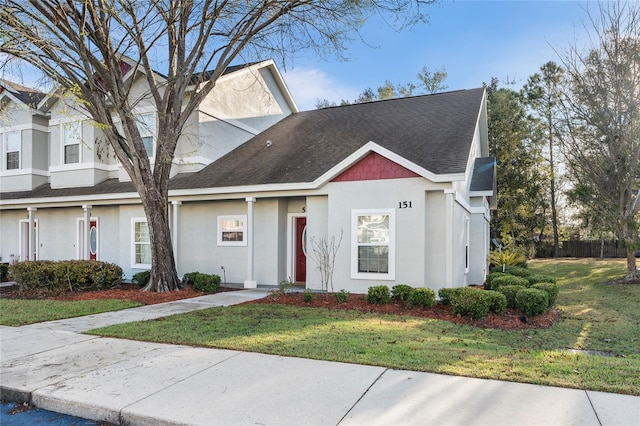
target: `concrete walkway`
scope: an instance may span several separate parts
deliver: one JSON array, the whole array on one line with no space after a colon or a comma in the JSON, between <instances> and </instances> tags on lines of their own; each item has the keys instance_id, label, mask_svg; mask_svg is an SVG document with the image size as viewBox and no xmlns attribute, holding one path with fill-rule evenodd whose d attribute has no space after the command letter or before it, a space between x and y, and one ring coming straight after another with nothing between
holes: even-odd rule
<instances>
[{"instance_id":1,"label":"concrete walkway","mask_svg":"<svg viewBox=\"0 0 640 426\"><path fill-rule=\"evenodd\" d=\"M1 393L4 400L29 402L38 407L85 418L132 425L397 425L640 425L640 397L398 370L369 366L302 359L233 351L141 342L83 335L82 331L110 324L148 319L214 306L225 306L265 296L266 292L258 289L226 293L90 316L17 327L0 327Z\"/></svg>"}]
</instances>

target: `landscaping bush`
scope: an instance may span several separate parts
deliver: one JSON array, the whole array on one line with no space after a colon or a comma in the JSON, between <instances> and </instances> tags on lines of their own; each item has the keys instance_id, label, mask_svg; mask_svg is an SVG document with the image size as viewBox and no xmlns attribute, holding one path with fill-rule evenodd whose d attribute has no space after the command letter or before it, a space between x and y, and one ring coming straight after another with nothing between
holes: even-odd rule
<instances>
[{"instance_id":1,"label":"landscaping bush","mask_svg":"<svg viewBox=\"0 0 640 426\"><path fill-rule=\"evenodd\" d=\"M506 297L507 307L512 308L516 308L516 301L515 299L518 292L527 287L518 285L506 285L498 288L497 291L501 293Z\"/></svg>"},{"instance_id":2,"label":"landscaping bush","mask_svg":"<svg viewBox=\"0 0 640 426\"><path fill-rule=\"evenodd\" d=\"M193 290L200 291L208 293L214 293L218 291L220 287L221 279L220 275L210 274L198 273L194 279Z\"/></svg>"},{"instance_id":3,"label":"landscaping bush","mask_svg":"<svg viewBox=\"0 0 640 426\"><path fill-rule=\"evenodd\" d=\"M484 317L489 313L491 306L491 296L487 296L487 291L470 287L459 288L455 293L451 301L451 305L454 313L457 315L468 316L474 319L479 319Z\"/></svg>"},{"instance_id":4,"label":"landscaping bush","mask_svg":"<svg viewBox=\"0 0 640 426\"><path fill-rule=\"evenodd\" d=\"M504 269L506 273L520 277L527 277L533 275L533 272L532 272L528 269L524 267L514 266L508 266Z\"/></svg>"},{"instance_id":5,"label":"landscaping bush","mask_svg":"<svg viewBox=\"0 0 640 426\"><path fill-rule=\"evenodd\" d=\"M522 310L525 315L533 317L541 314L546 311L549 305L549 297L547 292L543 290L532 288L526 288L519 291L516 295L516 307Z\"/></svg>"},{"instance_id":6,"label":"landscaping bush","mask_svg":"<svg viewBox=\"0 0 640 426\"><path fill-rule=\"evenodd\" d=\"M542 283L552 283L556 284L556 280L554 277L547 275L537 274L533 274L533 275L526 277L527 281L529 282L529 286L532 286L533 284Z\"/></svg>"},{"instance_id":7,"label":"landscaping bush","mask_svg":"<svg viewBox=\"0 0 640 426\"><path fill-rule=\"evenodd\" d=\"M458 288L442 288L438 290L438 295L442 304L447 305L451 305L451 303L452 299L458 290L461 290Z\"/></svg>"},{"instance_id":8,"label":"landscaping bush","mask_svg":"<svg viewBox=\"0 0 640 426\"><path fill-rule=\"evenodd\" d=\"M511 285L518 285L528 287L529 283L526 278L516 276L508 274L502 274L504 275L493 278L490 285L484 286L489 290L496 290L502 286Z\"/></svg>"},{"instance_id":9,"label":"landscaping bush","mask_svg":"<svg viewBox=\"0 0 640 426\"><path fill-rule=\"evenodd\" d=\"M9 272L21 289L55 292L98 290L109 288L119 285L122 281L123 270L117 265L105 262L90 260L45 261L41 260L20 262L9 267Z\"/></svg>"},{"instance_id":10,"label":"landscaping bush","mask_svg":"<svg viewBox=\"0 0 640 426\"><path fill-rule=\"evenodd\" d=\"M557 284L548 282L538 283L531 286L531 288L539 289L544 291L548 293L549 300L547 305L550 307L554 305L556 301L559 292L559 288Z\"/></svg>"},{"instance_id":11,"label":"landscaping bush","mask_svg":"<svg viewBox=\"0 0 640 426\"><path fill-rule=\"evenodd\" d=\"M487 275L485 279L485 288L490 289L492 285L494 279L498 278L499 277L507 275L506 273L495 271L497 272L492 272Z\"/></svg>"},{"instance_id":12,"label":"landscaping bush","mask_svg":"<svg viewBox=\"0 0 640 426\"><path fill-rule=\"evenodd\" d=\"M0 263L0 281L8 281L8 274L9 264L7 263Z\"/></svg>"},{"instance_id":13,"label":"landscaping bush","mask_svg":"<svg viewBox=\"0 0 640 426\"><path fill-rule=\"evenodd\" d=\"M368 288L368 292L366 298L366 302L373 304L388 304L390 301L390 291L387 285L380 285L378 286L373 286Z\"/></svg>"},{"instance_id":14,"label":"landscaping bush","mask_svg":"<svg viewBox=\"0 0 640 426\"><path fill-rule=\"evenodd\" d=\"M137 285L140 287L146 287L150 279L150 271L144 271L136 273L132 277L132 283Z\"/></svg>"},{"instance_id":15,"label":"landscaping bush","mask_svg":"<svg viewBox=\"0 0 640 426\"><path fill-rule=\"evenodd\" d=\"M507 300L504 294L497 291L489 290L485 290L485 293L489 296L490 302L490 311L499 314L503 313L507 307Z\"/></svg>"},{"instance_id":16,"label":"landscaping bush","mask_svg":"<svg viewBox=\"0 0 640 426\"><path fill-rule=\"evenodd\" d=\"M414 290L414 288L408 285L403 284L399 284L392 287L391 292L391 298L396 301L408 302Z\"/></svg>"},{"instance_id":17,"label":"landscaping bush","mask_svg":"<svg viewBox=\"0 0 640 426\"><path fill-rule=\"evenodd\" d=\"M431 308L435 304L436 300L436 293L432 290L428 288L414 288L410 294L408 301L409 305L420 307L426 309Z\"/></svg>"},{"instance_id":18,"label":"landscaping bush","mask_svg":"<svg viewBox=\"0 0 640 426\"><path fill-rule=\"evenodd\" d=\"M191 272L183 274L182 283L186 285L192 285L195 283L195 279L200 273L198 271L192 272Z\"/></svg>"},{"instance_id":19,"label":"landscaping bush","mask_svg":"<svg viewBox=\"0 0 640 426\"><path fill-rule=\"evenodd\" d=\"M315 293L313 291L309 289L305 289L303 295L303 300L308 303L312 302L313 301L315 297Z\"/></svg>"},{"instance_id":20,"label":"landscaping bush","mask_svg":"<svg viewBox=\"0 0 640 426\"><path fill-rule=\"evenodd\" d=\"M338 303L347 303L349 299L349 292L343 289L336 293L335 292L335 297Z\"/></svg>"}]
</instances>

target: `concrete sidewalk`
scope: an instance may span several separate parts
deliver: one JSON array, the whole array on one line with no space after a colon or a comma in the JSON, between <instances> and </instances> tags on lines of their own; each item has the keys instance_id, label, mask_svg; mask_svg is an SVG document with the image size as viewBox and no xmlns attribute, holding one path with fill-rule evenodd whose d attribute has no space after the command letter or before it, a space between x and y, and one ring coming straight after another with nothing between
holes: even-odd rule
<instances>
[{"instance_id":1,"label":"concrete sidewalk","mask_svg":"<svg viewBox=\"0 0 640 426\"><path fill-rule=\"evenodd\" d=\"M1 385L2 398L15 401L27 401L38 407L86 418L131 425L164 425L187 424L212 425L260 424L277 425L587 425L640 425L640 397L395 370L378 367L275 356L234 351L149 343L84 335L78 333L98 326L158 317L213 306L222 306L265 296L262 290L246 290L110 313L20 327L0 327Z\"/></svg>"}]
</instances>

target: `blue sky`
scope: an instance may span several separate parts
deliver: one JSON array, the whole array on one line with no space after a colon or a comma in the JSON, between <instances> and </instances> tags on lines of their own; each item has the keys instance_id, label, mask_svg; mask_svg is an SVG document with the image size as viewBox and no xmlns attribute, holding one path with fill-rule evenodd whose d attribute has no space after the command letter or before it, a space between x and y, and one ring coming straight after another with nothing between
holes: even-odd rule
<instances>
[{"instance_id":1,"label":"blue sky","mask_svg":"<svg viewBox=\"0 0 640 426\"><path fill-rule=\"evenodd\" d=\"M598 7L595 2L557 1L447 1L427 7L430 24L422 24L397 33L377 19L370 20L361 31L366 42L358 41L350 45L348 63L314 58L309 55L291 58L282 74L300 110L314 109L316 100L324 98L338 103L341 99L353 100L367 87L376 88L388 79L394 83L417 82L416 75L424 65L434 70L444 67L449 75L445 83L452 90L480 87L494 76L502 81L515 80L515 88L520 88L532 74L538 71L541 65L550 60L559 61L555 50L561 50L572 44L583 45L587 38L584 24L589 21L585 8L594 14Z\"/></svg>"}]
</instances>

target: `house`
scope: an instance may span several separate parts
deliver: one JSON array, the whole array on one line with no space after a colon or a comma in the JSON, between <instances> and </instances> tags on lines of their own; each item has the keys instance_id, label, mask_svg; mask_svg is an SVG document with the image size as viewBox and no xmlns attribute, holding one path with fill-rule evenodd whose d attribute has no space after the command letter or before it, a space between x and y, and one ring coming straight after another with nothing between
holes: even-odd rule
<instances>
[{"instance_id":1,"label":"house","mask_svg":"<svg viewBox=\"0 0 640 426\"><path fill-rule=\"evenodd\" d=\"M225 282L244 283L245 287L276 284L287 279L313 289L325 289L318 267L318 244L332 244L336 248L332 289L364 294L369 286L404 284L435 289L482 283L486 274L489 245L489 214L495 199L495 161L488 156L485 90L476 89L299 112L271 62L251 65L251 76L269 75L254 87L267 102L256 102L256 94L233 90L211 96L194 119L194 134L185 135L185 149L178 150L169 196L173 245L179 274L195 271L220 274ZM32 188L5 191L3 183L6 171L3 164L0 181L3 186L0 196L0 254L5 262L13 256L29 257L23 246L32 240L37 258L58 259L90 257L99 259L120 264L128 277L149 267L147 222L137 195L115 162L104 165L94 156L84 170L101 169L86 180L69 176L56 182L54 176L62 162L49 162L49 182ZM50 115L50 150L62 160L66 142L55 106L47 108ZM246 66L228 73L229 85L239 84ZM250 115L245 110L244 103L250 103Z\"/></svg>"}]
</instances>

